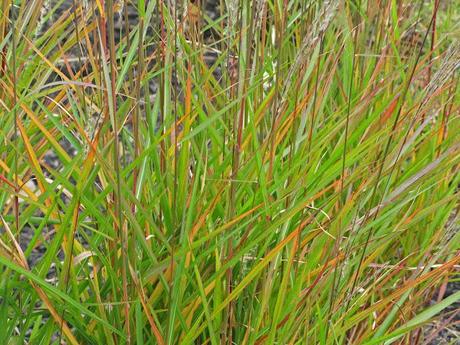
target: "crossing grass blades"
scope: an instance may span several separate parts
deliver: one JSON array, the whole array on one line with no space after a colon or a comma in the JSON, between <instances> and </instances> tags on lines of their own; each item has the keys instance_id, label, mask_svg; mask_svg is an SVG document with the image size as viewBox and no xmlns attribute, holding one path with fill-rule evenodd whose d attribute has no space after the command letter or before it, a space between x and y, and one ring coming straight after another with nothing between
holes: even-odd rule
<instances>
[{"instance_id":1,"label":"crossing grass blades","mask_svg":"<svg viewBox=\"0 0 460 345\"><path fill-rule=\"evenodd\" d=\"M460 93L459 88L460 44L460 10L454 1L410 1L292 0L148 1L4 0L0 9L0 344L423 344L442 330L459 335L457 310L460 292L444 293L446 284L459 280Z\"/></svg>"}]
</instances>

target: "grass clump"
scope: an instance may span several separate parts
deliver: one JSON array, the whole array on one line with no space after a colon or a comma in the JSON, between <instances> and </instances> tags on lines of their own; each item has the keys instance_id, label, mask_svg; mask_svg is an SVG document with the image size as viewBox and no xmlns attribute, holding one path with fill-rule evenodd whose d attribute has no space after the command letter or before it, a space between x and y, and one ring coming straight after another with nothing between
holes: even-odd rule
<instances>
[{"instance_id":1,"label":"grass clump","mask_svg":"<svg viewBox=\"0 0 460 345\"><path fill-rule=\"evenodd\" d=\"M460 298L460 291L429 306L428 301L440 285L454 278L459 266L458 203L460 144L458 69L460 63L459 10L453 2L427 1L234 1L42 1L2 1L0 27L1 74L0 79L0 206L2 230L0 236L0 342L6 344L232 344L416 344L424 342L423 325Z\"/></svg>"}]
</instances>

